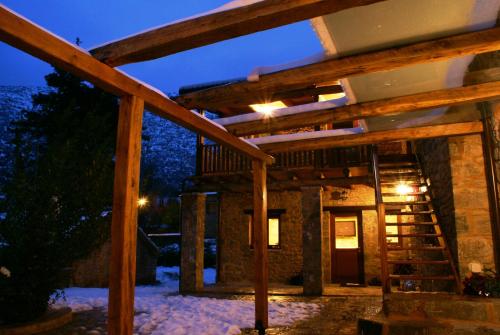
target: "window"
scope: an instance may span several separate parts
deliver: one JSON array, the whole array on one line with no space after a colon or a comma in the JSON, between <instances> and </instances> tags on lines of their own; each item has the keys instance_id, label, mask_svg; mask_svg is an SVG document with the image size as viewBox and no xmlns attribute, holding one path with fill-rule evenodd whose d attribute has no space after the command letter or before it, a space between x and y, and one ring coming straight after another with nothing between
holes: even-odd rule
<instances>
[{"instance_id":1,"label":"window","mask_svg":"<svg viewBox=\"0 0 500 335\"><path fill-rule=\"evenodd\" d=\"M281 227L281 215L285 210L268 210L268 249L280 249ZM253 248L254 241L253 232L253 211L244 211L247 214L248 224L249 247Z\"/></svg>"},{"instance_id":2,"label":"window","mask_svg":"<svg viewBox=\"0 0 500 335\"><path fill-rule=\"evenodd\" d=\"M387 215L386 218L386 235L388 235L386 238L387 244L391 245L392 246L397 246L401 247L402 245L402 241L399 235L401 235L401 226L399 225L394 225L402 222L400 222L399 221L400 217L395 215Z\"/></svg>"}]
</instances>

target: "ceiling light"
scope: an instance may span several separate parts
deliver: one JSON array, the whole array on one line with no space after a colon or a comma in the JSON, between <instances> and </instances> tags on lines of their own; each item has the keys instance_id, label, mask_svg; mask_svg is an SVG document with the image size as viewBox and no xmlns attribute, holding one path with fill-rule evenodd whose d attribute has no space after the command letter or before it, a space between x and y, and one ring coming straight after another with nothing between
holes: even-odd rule
<instances>
[{"instance_id":1,"label":"ceiling light","mask_svg":"<svg viewBox=\"0 0 500 335\"><path fill-rule=\"evenodd\" d=\"M267 116L271 116L274 110L288 107L281 101L273 101L275 102L271 102L262 104L253 104L248 106L253 109L256 112L261 113Z\"/></svg>"}]
</instances>

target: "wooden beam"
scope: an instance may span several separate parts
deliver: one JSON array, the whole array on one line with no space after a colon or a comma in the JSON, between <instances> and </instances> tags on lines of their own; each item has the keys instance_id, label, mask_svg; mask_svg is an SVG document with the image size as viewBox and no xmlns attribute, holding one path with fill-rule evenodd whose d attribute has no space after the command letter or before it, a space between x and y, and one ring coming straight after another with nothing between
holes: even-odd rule
<instances>
[{"instance_id":1,"label":"wooden beam","mask_svg":"<svg viewBox=\"0 0 500 335\"><path fill-rule=\"evenodd\" d=\"M245 136L255 134L276 132L280 130L293 129L307 126L320 125L335 122L352 121L358 119L415 111L490 100L500 97L500 81L485 83L455 88L439 90L380 100L344 106L336 108L306 112L291 115L271 117L264 120L260 119L229 125L225 125L226 129L237 136Z\"/></svg>"},{"instance_id":2,"label":"wooden beam","mask_svg":"<svg viewBox=\"0 0 500 335\"><path fill-rule=\"evenodd\" d=\"M347 147L361 145L373 144L385 142L411 140L429 138L445 137L478 133L483 131L482 123L478 121L472 122L438 125L410 128L397 129L363 133L359 134L334 136L310 139L263 144L258 146L264 151L270 153L289 151L314 150L325 148L340 147Z\"/></svg>"},{"instance_id":3,"label":"wooden beam","mask_svg":"<svg viewBox=\"0 0 500 335\"><path fill-rule=\"evenodd\" d=\"M379 162L377 150L376 146L373 146L372 151L372 167L374 183L375 196L377 212L378 232L381 267L381 273L382 289L383 293L391 293L391 285L389 279L389 274L387 258L388 258L387 251L386 228L386 222L385 205L383 202L382 192L380 183Z\"/></svg>"},{"instance_id":4,"label":"wooden beam","mask_svg":"<svg viewBox=\"0 0 500 335\"><path fill-rule=\"evenodd\" d=\"M268 326L268 234L267 211L266 163L257 160L252 160L253 176L253 199L254 204L253 213L254 254L255 264L255 328L261 331L265 330Z\"/></svg>"},{"instance_id":5,"label":"wooden beam","mask_svg":"<svg viewBox=\"0 0 500 335\"><path fill-rule=\"evenodd\" d=\"M273 159L251 145L234 136L201 116L178 105L159 91L127 75L100 62L81 49L43 29L0 4L0 40L69 72L96 85L107 91L119 96L132 95L141 98L145 103L147 109L180 125L253 158L259 159L271 163Z\"/></svg>"},{"instance_id":6,"label":"wooden beam","mask_svg":"<svg viewBox=\"0 0 500 335\"><path fill-rule=\"evenodd\" d=\"M125 96L121 98L117 138L111 232L111 251L109 281L108 329L109 335L131 335L133 331L134 307L134 296L136 272L137 217L140 169L142 118L143 117L144 103L142 99L132 96Z\"/></svg>"},{"instance_id":7,"label":"wooden beam","mask_svg":"<svg viewBox=\"0 0 500 335\"><path fill-rule=\"evenodd\" d=\"M266 0L222 11L216 11L202 16L191 18L144 32L95 48L91 52L96 58L112 66L117 66L130 63L154 59L186 50L253 33L313 18L346 9L376 3L382 0Z\"/></svg>"},{"instance_id":8,"label":"wooden beam","mask_svg":"<svg viewBox=\"0 0 500 335\"><path fill-rule=\"evenodd\" d=\"M261 75L258 81L252 82L246 81L208 89L183 95L175 100L187 108L195 108L216 109L220 106L231 106L249 102L246 97L251 91L251 96L260 96L265 97L275 90L283 91L290 87L297 89L298 85L308 86L341 79L347 77L382 71L387 71L411 65L447 60L451 58L500 50L500 27L485 30L452 36L429 41L351 56L328 60L282 71Z\"/></svg>"}]
</instances>

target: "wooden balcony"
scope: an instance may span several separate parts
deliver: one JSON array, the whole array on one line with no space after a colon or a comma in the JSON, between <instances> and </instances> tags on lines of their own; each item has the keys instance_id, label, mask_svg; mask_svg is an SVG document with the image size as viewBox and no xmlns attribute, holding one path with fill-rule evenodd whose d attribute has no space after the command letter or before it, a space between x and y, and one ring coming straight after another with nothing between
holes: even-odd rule
<instances>
[{"instance_id":1,"label":"wooden balcony","mask_svg":"<svg viewBox=\"0 0 500 335\"><path fill-rule=\"evenodd\" d=\"M336 148L308 151L284 152L275 154L275 163L268 168L272 170L301 169L318 169L339 168L368 165L371 158L371 146L355 146L357 147ZM227 175L247 172L251 171L251 160L231 150L216 144L210 144L197 146L197 155L196 176Z\"/></svg>"}]
</instances>

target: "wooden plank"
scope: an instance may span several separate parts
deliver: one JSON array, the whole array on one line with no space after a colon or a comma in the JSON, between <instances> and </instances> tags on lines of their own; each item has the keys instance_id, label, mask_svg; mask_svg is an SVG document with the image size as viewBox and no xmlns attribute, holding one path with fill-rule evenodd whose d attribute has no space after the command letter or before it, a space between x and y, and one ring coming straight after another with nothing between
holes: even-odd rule
<instances>
[{"instance_id":1,"label":"wooden plank","mask_svg":"<svg viewBox=\"0 0 500 335\"><path fill-rule=\"evenodd\" d=\"M310 150L314 150L324 148L341 147L345 147L395 141L400 141L430 138L445 137L477 133L481 133L483 129L481 122L476 122L470 122L409 128L397 129L363 133L359 134L335 136L312 139L308 139L264 144L258 145L262 150L269 153L273 153L289 151Z\"/></svg>"},{"instance_id":2,"label":"wooden plank","mask_svg":"<svg viewBox=\"0 0 500 335\"><path fill-rule=\"evenodd\" d=\"M131 335L133 331L134 305L134 295L136 271L137 218L140 169L142 118L144 107L143 99L131 96L125 96L121 98L117 137L111 233L111 251L109 281L108 328L109 335Z\"/></svg>"},{"instance_id":3,"label":"wooden plank","mask_svg":"<svg viewBox=\"0 0 500 335\"><path fill-rule=\"evenodd\" d=\"M374 146L372 150L372 166L374 181L375 198L376 202L377 214L379 244L381 267L381 273L382 289L383 293L391 293L391 287L389 279L389 273L387 259L388 260L386 234L386 220L385 205L383 202L382 193L380 183L379 162L377 148Z\"/></svg>"},{"instance_id":4,"label":"wooden plank","mask_svg":"<svg viewBox=\"0 0 500 335\"><path fill-rule=\"evenodd\" d=\"M69 72L96 85L107 91L119 96L128 95L136 96L144 100L146 108L162 117L170 120L180 125L253 158L263 160L269 163L273 161L272 157L266 155L253 146L234 136L201 116L178 105L161 92L127 75L100 62L78 47L43 29L0 4L0 40Z\"/></svg>"},{"instance_id":5,"label":"wooden plank","mask_svg":"<svg viewBox=\"0 0 500 335\"><path fill-rule=\"evenodd\" d=\"M371 117L388 115L456 105L490 100L500 97L500 81L491 82L448 89L438 90L403 96L344 106L336 108L306 112L292 115L271 117L264 120L256 120L229 125L225 126L230 132L237 136L245 136L255 134L275 132L280 130L293 129L308 126L325 124L336 122L352 121Z\"/></svg>"},{"instance_id":6,"label":"wooden plank","mask_svg":"<svg viewBox=\"0 0 500 335\"><path fill-rule=\"evenodd\" d=\"M380 0L267 0L235 8L211 13L170 24L112 42L91 50L92 54L98 59L112 66L117 66L125 64L153 59L240 36L249 34L309 19L350 8L380 2Z\"/></svg>"},{"instance_id":7,"label":"wooden plank","mask_svg":"<svg viewBox=\"0 0 500 335\"><path fill-rule=\"evenodd\" d=\"M253 199L254 204L253 219L254 248L255 266L255 328L261 330L268 328L268 235L267 212L267 196L266 173L266 164L258 160L252 160L253 176Z\"/></svg>"},{"instance_id":8,"label":"wooden plank","mask_svg":"<svg viewBox=\"0 0 500 335\"><path fill-rule=\"evenodd\" d=\"M222 106L227 106L256 103L254 100L249 101L246 96L260 96L262 100L275 91L283 91L292 86L295 90L299 85L308 86L341 79L347 77L382 71L387 71L411 65L447 60L451 58L500 50L500 27L480 31L452 36L434 40L367 53L335 59L329 59L321 62L263 75L255 82L246 81L208 89L183 95L175 100L187 108L200 108L216 110Z\"/></svg>"}]
</instances>

